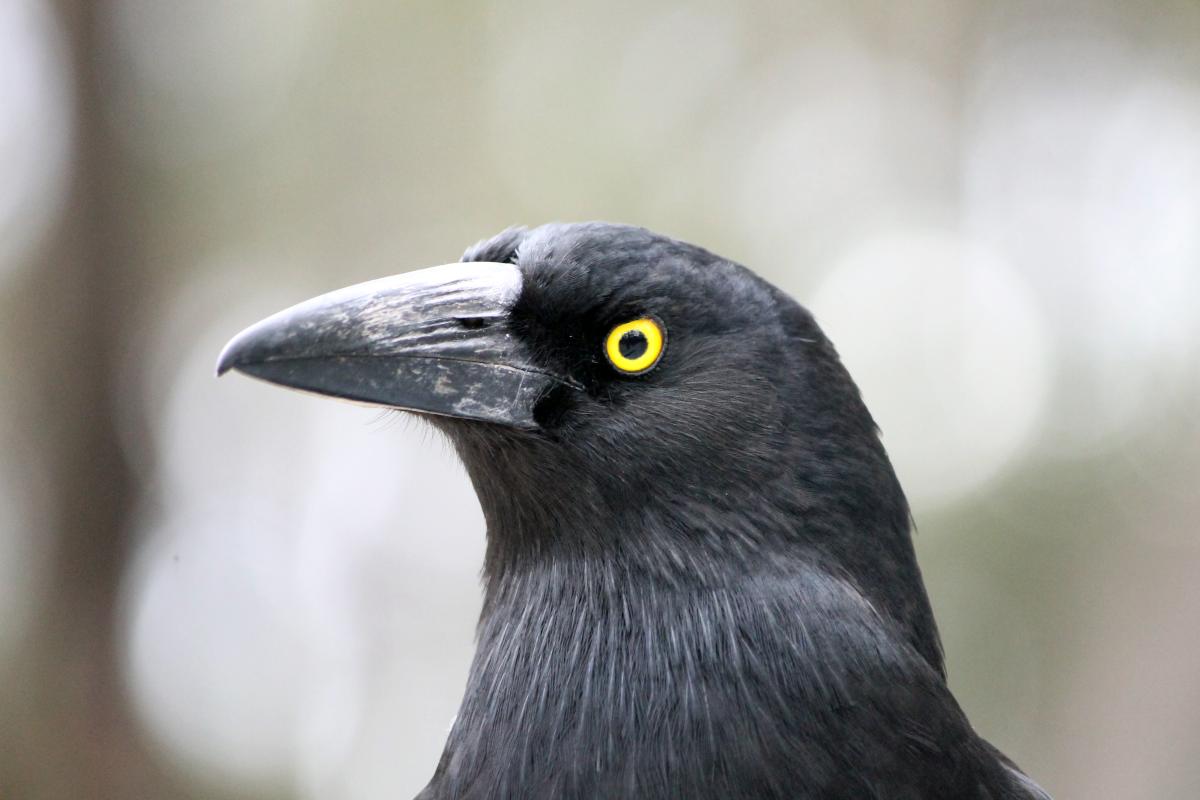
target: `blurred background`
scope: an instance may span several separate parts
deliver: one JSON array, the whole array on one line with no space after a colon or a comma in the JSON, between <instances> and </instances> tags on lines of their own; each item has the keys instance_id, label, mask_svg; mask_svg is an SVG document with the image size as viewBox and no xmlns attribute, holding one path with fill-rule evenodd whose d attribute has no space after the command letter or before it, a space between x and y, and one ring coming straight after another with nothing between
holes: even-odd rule
<instances>
[{"instance_id":1,"label":"blurred background","mask_svg":"<svg viewBox=\"0 0 1200 800\"><path fill-rule=\"evenodd\" d=\"M245 0L1 0L0 38L0 795L7 800L163 798L365 799L412 796L430 777L464 682L478 607L483 524L467 480L441 440L409 421L212 373L219 347L245 325L288 304L352 282L456 259L465 247L510 225L596 218L632 222L693 241L754 268L814 309L860 382L914 506L920 557L947 647L951 684L977 728L1060 798L1191 798L1200 796L1200 53L1200 2L943 0L768 3Z\"/></svg>"}]
</instances>

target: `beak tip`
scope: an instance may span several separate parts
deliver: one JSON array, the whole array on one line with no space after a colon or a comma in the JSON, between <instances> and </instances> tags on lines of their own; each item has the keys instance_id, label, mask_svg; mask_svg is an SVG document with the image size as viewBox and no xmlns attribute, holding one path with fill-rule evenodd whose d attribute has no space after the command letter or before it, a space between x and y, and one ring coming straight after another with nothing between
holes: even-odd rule
<instances>
[{"instance_id":1,"label":"beak tip","mask_svg":"<svg viewBox=\"0 0 1200 800\"><path fill-rule=\"evenodd\" d=\"M244 361L245 349L245 338L244 334L239 334L229 341L219 354L215 368L215 377L220 377L231 370L239 367Z\"/></svg>"},{"instance_id":2,"label":"beak tip","mask_svg":"<svg viewBox=\"0 0 1200 800\"><path fill-rule=\"evenodd\" d=\"M221 377L233 368L232 360L227 358L223 352L216 363L215 372L215 377Z\"/></svg>"}]
</instances>

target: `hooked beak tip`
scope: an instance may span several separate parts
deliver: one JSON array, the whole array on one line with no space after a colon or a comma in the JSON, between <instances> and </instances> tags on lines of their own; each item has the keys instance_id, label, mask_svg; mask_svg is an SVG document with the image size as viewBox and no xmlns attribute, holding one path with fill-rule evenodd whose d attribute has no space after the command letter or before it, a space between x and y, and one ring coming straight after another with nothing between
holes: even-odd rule
<instances>
[{"instance_id":1,"label":"hooked beak tip","mask_svg":"<svg viewBox=\"0 0 1200 800\"><path fill-rule=\"evenodd\" d=\"M220 377L227 373L237 365L239 352L237 345L239 341L240 337L234 337L222 350L217 360L215 368L215 376Z\"/></svg>"}]
</instances>

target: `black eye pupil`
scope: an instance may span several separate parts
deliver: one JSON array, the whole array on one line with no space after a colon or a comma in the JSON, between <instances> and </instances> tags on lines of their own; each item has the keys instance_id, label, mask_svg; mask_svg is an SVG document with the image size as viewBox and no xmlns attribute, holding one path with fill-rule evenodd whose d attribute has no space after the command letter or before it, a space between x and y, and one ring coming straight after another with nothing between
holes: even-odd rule
<instances>
[{"instance_id":1,"label":"black eye pupil","mask_svg":"<svg viewBox=\"0 0 1200 800\"><path fill-rule=\"evenodd\" d=\"M648 342L644 333L637 330L631 330L624 333L621 337L618 343L618 348L620 353L624 358L631 359L636 359L642 356L646 351L648 347Z\"/></svg>"}]
</instances>

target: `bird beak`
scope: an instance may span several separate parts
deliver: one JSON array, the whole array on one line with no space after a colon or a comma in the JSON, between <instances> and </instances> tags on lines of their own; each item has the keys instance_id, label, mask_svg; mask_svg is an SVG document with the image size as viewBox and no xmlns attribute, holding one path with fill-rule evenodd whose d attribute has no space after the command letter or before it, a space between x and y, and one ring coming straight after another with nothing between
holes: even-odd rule
<instances>
[{"instance_id":1,"label":"bird beak","mask_svg":"<svg viewBox=\"0 0 1200 800\"><path fill-rule=\"evenodd\" d=\"M305 391L382 406L529 428L536 427L533 410L538 399L556 384L572 384L537 367L522 343L509 328L508 315L522 288L522 273L512 264L469 262L435 267L363 283L320 296L280 312L244 330L229 342L218 359L217 375L233 369L270 382Z\"/></svg>"}]
</instances>

